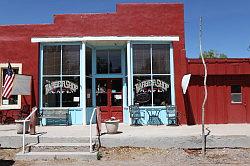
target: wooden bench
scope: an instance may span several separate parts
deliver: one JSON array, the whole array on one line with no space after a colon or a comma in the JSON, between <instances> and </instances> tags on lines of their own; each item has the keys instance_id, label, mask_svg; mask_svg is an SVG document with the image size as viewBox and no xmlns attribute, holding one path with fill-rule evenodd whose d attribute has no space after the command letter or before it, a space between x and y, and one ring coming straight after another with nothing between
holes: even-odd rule
<instances>
[{"instance_id":1,"label":"wooden bench","mask_svg":"<svg viewBox=\"0 0 250 166\"><path fill-rule=\"evenodd\" d=\"M69 110L67 109L43 109L39 117L40 118L40 122L42 125L42 119L56 119L60 120L60 119L64 120L66 125L69 125Z\"/></svg>"}]
</instances>

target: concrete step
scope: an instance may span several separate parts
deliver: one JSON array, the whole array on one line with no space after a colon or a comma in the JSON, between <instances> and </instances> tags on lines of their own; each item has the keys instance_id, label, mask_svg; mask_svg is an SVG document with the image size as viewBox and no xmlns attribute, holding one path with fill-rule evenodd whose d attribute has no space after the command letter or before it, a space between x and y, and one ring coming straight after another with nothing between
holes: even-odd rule
<instances>
[{"instance_id":1,"label":"concrete step","mask_svg":"<svg viewBox=\"0 0 250 166\"><path fill-rule=\"evenodd\" d=\"M30 152L89 152L89 143L40 143L36 144L29 144L26 148L27 150L25 151ZM94 142L92 145L92 148L94 148Z\"/></svg>"},{"instance_id":2,"label":"concrete step","mask_svg":"<svg viewBox=\"0 0 250 166\"><path fill-rule=\"evenodd\" d=\"M63 159L68 159L85 160L96 160L97 158L97 152L92 153L88 152L31 152L23 154L24 153L20 152L16 154L16 156L15 160L46 160Z\"/></svg>"},{"instance_id":3,"label":"concrete step","mask_svg":"<svg viewBox=\"0 0 250 166\"><path fill-rule=\"evenodd\" d=\"M81 138L75 137L37 137L37 142L42 143L69 143L67 142L76 143L88 143L89 141L89 137L79 137ZM97 141L97 137L95 136L92 137L93 143L96 139Z\"/></svg>"}]
</instances>

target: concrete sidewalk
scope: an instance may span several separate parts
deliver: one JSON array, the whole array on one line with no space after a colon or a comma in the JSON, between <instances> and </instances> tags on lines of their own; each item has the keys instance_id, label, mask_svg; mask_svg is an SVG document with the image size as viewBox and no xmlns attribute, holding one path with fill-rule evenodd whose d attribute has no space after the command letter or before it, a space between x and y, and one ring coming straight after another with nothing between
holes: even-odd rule
<instances>
[{"instance_id":1,"label":"concrete sidewalk","mask_svg":"<svg viewBox=\"0 0 250 166\"><path fill-rule=\"evenodd\" d=\"M159 126L140 126L136 127L123 124L119 124L119 134L105 134L106 130L104 124L102 124L102 131L103 135L101 137L102 145L107 147L120 146L154 147L161 148L170 148L174 147L187 148L197 148L201 147L201 125L188 126L186 125L178 126L167 126L163 125ZM207 147L213 148L216 147L241 147L250 148L250 124L223 124L221 125L206 125L207 143ZM89 126L39 126L36 130L38 134L36 135L30 135L26 134L27 142L33 143L38 141L43 142L83 142L89 140ZM22 138L22 134L16 134L15 125L0 125L0 143L2 147L10 147L15 148L21 146ZM96 132L94 124L93 126L93 133Z\"/></svg>"}]
</instances>

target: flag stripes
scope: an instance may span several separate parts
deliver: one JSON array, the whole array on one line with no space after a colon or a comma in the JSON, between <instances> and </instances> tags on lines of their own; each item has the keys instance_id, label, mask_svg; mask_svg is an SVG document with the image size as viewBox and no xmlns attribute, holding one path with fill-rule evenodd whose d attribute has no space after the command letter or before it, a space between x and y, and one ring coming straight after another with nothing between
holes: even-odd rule
<instances>
[{"instance_id":1,"label":"flag stripes","mask_svg":"<svg viewBox=\"0 0 250 166\"><path fill-rule=\"evenodd\" d=\"M2 96L6 98L9 98L11 96L11 92L13 85L14 75L13 70L9 62L8 67L7 72L6 72L4 84L3 88L3 92Z\"/></svg>"}]
</instances>

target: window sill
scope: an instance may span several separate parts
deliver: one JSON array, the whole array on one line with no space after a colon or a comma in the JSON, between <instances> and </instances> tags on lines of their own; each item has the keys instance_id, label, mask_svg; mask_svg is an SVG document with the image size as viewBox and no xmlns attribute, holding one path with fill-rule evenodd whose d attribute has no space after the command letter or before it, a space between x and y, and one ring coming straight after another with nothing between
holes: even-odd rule
<instances>
[{"instance_id":1,"label":"window sill","mask_svg":"<svg viewBox=\"0 0 250 166\"><path fill-rule=\"evenodd\" d=\"M242 105L244 103L240 102L231 102L231 104L236 105Z\"/></svg>"},{"instance_id":2,"label":"window sill","mask_svg":"<svg viewBox=\"0 0 250 166\"><path fill-rule=\"evenodd\" d=\"M17 105L9 105L3 106L4 105L0 106L0 110L12 110L21 109L21 106Z\"/></svg>"}]
</instances>

